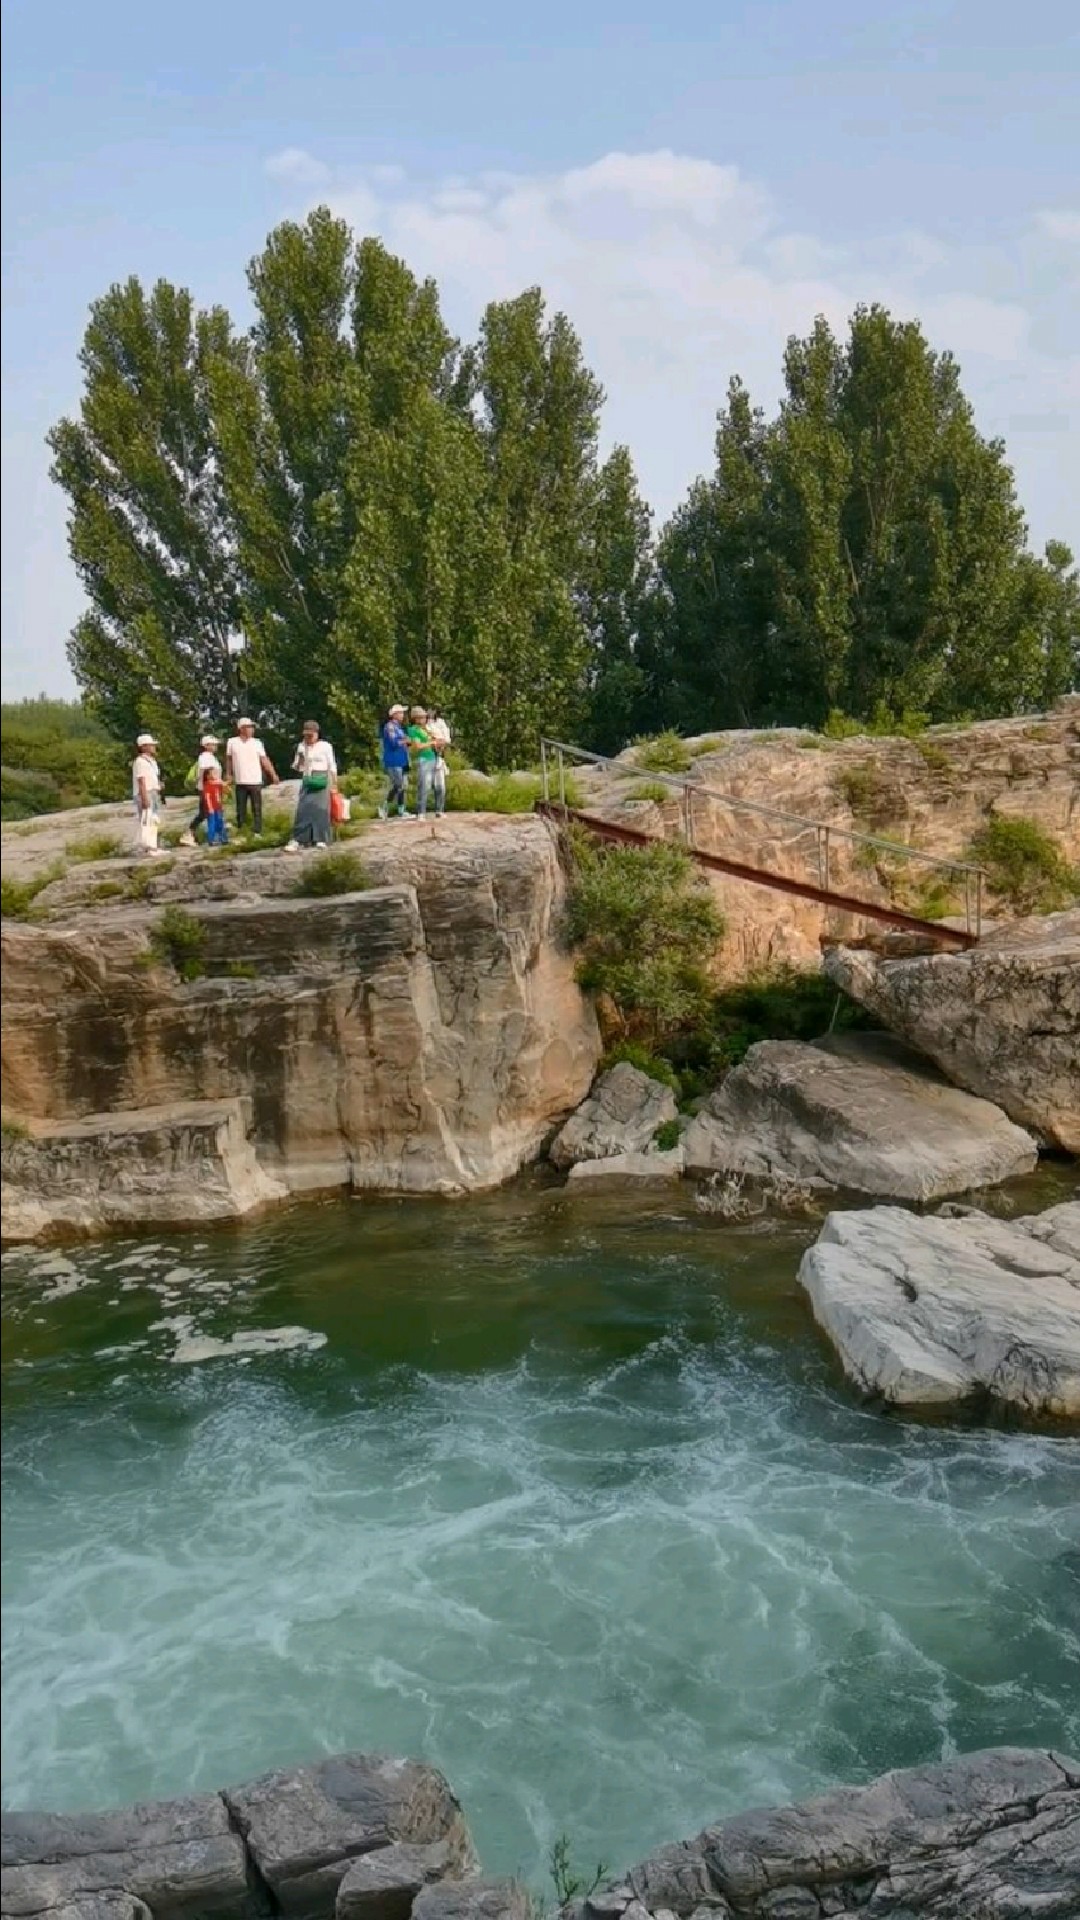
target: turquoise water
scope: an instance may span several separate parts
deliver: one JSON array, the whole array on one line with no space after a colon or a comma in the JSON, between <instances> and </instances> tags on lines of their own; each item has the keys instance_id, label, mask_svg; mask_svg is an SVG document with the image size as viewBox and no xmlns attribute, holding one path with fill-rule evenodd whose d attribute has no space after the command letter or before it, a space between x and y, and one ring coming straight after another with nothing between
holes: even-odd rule
<instances>
[{"instance_id":1,"label":"turquoise water","mask_svg":"<svg viewBox=\"0 0 1080 1920\"><path fill-rule=\"evenodd\" d=\"M813 1222L734 1229L667 1199L628 1220L621 1205L527 1184L469 1203L313 1203L241 1229L78 1248L66 1258L20 1253L4 1260L3 1793L5 1805L74 1808L221 1784L338 1748L376 1748L423 1755L443 1766L464 1801L487 1868L542 1875L553 1838L565 1832L578 1859L620 1865L729 1811L1002 1740L1080 1746L1080 1449L1067 1438L909 1424L860 1407L817 1338L793 1279ZM250 1337L283 1327L296 1344L266 1353Z\"/></svg>"}]
</instances>

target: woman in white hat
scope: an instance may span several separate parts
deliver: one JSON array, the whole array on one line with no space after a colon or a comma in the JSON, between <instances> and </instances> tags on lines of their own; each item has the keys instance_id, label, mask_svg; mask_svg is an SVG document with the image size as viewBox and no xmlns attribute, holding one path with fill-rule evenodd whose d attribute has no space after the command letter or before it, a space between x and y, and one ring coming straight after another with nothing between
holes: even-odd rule
<instances>
[{"instance_id":1,"label":"woman in white hat","mask_svg":"<svg viewBox=\"0 0 1080 1920\"><path fill-rule=\"evenodd\" d=\"M161 779L156 757L157 744L153 736L143 732L136 740L136 755L132 764L132 796L138 824L135 850L140 854L157 855L161 850L158 844L161 791Z\"/></svg>"},{"instance_id":2,"label":"woman in white hat","mask_svg":"<svg viewBox=\"0 0 1080 1920\"><path fill-rule=\"evenodd\" d=\"M208 806L206 789L208 784L219 787L223 781L222 767L217 755L218 737L206 734L201 738L199 755L195 764L195 783L198 796L198 808L190 823L189 828L181 835L179 844L188 847L195 846L199 827L205 823L212 809Z\"/></svg>"}]
</instances>

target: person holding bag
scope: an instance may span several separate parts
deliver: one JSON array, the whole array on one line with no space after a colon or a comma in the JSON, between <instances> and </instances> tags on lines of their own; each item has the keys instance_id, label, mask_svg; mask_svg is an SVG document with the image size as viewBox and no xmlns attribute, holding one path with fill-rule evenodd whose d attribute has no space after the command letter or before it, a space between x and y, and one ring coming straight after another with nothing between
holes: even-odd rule
<instances>
[{"instance_id":1,"label":"person holding bag","mask_svg":"<svg viewBox=\"0 0 1080 1920\"><path fill-rule=\"evenodd\" d=\"M157 855L162 851L158 845L161 792L161 778L156 758L157 744L152 735L145 733L139 735L136 744L137 752L132 764L132 786L133 802L138 822L136 844L136 851L141 854Z\"/></svg>"},{"instance_id":2,"label":"person holding bag","mask_svg":"<svg viewBox=\"0 0 1080 1920\"><path fill-rule=\"evenodd\" d=\"M295 854L305 847L327 847L331 837L331 794L337 788L337 765L332 744L320 738L319 725L311 719L303 724L302 737L293 760L293 770L301 775L301 789L294 818L292 835L284 851Z\"/></svg>"}]
</instances>

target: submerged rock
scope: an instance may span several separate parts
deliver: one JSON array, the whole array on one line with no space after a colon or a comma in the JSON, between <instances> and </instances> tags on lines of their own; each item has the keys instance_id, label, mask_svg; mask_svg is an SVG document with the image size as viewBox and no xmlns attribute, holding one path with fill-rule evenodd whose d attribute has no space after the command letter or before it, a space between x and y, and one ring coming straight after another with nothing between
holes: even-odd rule
<instances>
[{"instance_id":1,"label":"submerged rock","mask_svg":"<svg viewBox=\"0 0 1080 1920\"><path fill-rule=\"evenodd\" d=\"M925 1218L891 1206L829 1215L815 1244L803 1257L798 1276L810 1299L816 1319L835 1345L846 1372L861 1388L897 1405L928 1408L957 1405L977 1397L1026 1414L1080 1419L1080 1202L1069 1202L1027 1219L1005 1222L976 1211Z\"/></svg>"},{"instance_id":2,"label":"submerged rock","mask_svg":"<svg viewBox=\"0 0 1080 1920\"><path fill-rule=\"evenodd\" d=\"M599 1160L583 1160L571 1167L568 1177L568 1184L593 1188L624 1184L632 1186L666 1184L680 1179L684 1171L684 1153L681 1145L665 1151L621 1153Z\"/></svg>"},{"instance_id":3,"label":"submerged rock","mask_svg":"<svg viewBox=\"0 0 1080 1920\"><path fill-rule=\"evenodd\" d=\"M839 947L826 954L824 964L831 978L893 1031L935 1062L955 1084L998 1104L1014 1120L1050 1144L1080 1155L1080 909L1017 922L994 930L970 951L905 959L888 959Z\"/></svg>"},{"instance_id":4,"label":"submerged rock","mask_svg":"<svg viewBox=\"0 0 1080 1920\"><path fill-rule=\"evenodd\" d=\"M597 1161L624 1155L642 1153L650 1146L659 1127L676 1119L677 1107L673 1090L627 1062L620 1062L599 1077L588 1096L562 1128L549 1149L551 1161L559 1168L571 1167L580 1162Z\"/></svg>"},{"instance_id":5,"label":"submerged rock","mask_svg":"<svg viewBox=\"0 0 1080 1920\"><path fill-rule=\"evenodd\" d=\"M864 1913L876 1920L1024 1920L1071 1920L1080 1910L1080 1764L1059 1753L1005 1747L971 1754L942 1765L890 1772L866 1787L844 1787L788 1807L752 1811L707 1828L692 1840L660 1849L622 1879L564 1910L565 1920L661 1920L661 1916L705 1920L816 1920Z\"/></svg>"},{"instance_id":6,"label":"submerged rock","mask_svg":"<svg viewBox=\"0 0 1080 1920\"><path fill-rule=\"evenodd\" d=\"M829 1187L896 1199L927 1201L982 1187L1031 1170L1038 1160L1035 1141L994 1106L948 1085L911 1051L885 1035L851 1034L813 1045L792 1041L764 1041L751 1048L742 1064L731 1071L686 1132L686 1172L699 1175L727 1173Z\"/></svg>"}]
</instances>

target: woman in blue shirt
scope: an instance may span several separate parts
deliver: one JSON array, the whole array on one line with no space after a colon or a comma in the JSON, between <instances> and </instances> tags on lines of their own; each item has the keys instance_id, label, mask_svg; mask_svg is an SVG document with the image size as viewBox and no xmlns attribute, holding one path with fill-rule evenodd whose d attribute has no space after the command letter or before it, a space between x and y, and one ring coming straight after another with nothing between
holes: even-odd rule
<instances>
[{"instance_id":1,"label":"woman in blue shirt","mask_svg":"<svg viewBox=\"0 0 1080 1920\"><path fill-rule=\"evenodd\" d=\"M395 704L389 708L387 717L381 728L382 766L387 778L387 791L384 803L378 811L382 819L396 812L399 817L407 817L407 780L409 765L409 743L403 724L406 710L403 705Z\"/></svg>"}]
</instances>

